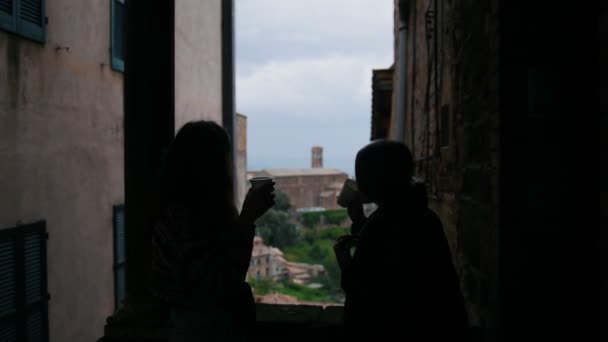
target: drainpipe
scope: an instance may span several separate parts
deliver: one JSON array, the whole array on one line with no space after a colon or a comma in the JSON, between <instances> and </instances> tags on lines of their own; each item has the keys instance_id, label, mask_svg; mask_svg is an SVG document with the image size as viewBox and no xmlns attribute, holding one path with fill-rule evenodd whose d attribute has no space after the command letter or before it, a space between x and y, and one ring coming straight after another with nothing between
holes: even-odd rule
<instances>
[{"instance_id":1,"label":"drainpipe","mask_svg":"<svg viewBox=\"0 0 608 342\"><path fill-rule=\"evenodd\" d=\"M235 63L234 40L234 0L225 0L221 2L221 22L222 28L221 41L222 71L222 124L231 137L231 151L233 170L233 203L236 203L238 196L237 149L238 139L235 105L235 73L234 67Z\"/></svg>"},{"instance_id":2,"label":"drainpipe","mask_svg":"<svg viewBox=\"0 0 608 342\"><path fill-rule=\"evenodd\" d=\"M398 37L399 41L398 46L398 64L397 68L398 72L398 89L396 103L396 140L405 143L405 122L407 93L407 28L409 13L409 0L399 0L398 4L399 8L399 30Z\"/></svg>"}]
</instances>

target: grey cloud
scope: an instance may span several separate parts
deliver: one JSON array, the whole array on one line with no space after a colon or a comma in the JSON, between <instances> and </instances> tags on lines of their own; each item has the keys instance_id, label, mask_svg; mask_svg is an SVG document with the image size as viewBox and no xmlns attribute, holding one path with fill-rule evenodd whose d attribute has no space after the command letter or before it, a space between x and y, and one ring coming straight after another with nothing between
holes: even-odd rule
<instances>
[{"instance_id":1,"label":"grey cloud","mask_svg":"<svg viewBox=\"0 0 608 342\"><path fill-rule=\"evenodd\" d=\"M371 100L371 69L388 67L392 56L392 1L368 0L333 1L329 0L311 0L303 2L283 0L236 0L237 110L248 116L248 161L250 169L274 167L308 167L310 163L310 146L317 144L324 145L325 166L338 168L352 174L355 152L369 141Z\"/></svg>"}]
</instances>

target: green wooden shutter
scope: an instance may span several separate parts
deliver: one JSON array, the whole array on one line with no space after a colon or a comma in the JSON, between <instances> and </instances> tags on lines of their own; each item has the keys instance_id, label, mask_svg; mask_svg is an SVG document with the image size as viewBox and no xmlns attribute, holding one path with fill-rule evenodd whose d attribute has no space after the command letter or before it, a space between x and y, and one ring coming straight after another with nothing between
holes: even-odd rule
<instances>
[{"instance_id":1,"label":"green wooden shutter","mask_svg":"<svg viewBox=\"0 0 608 342\"><path fill-rule=\"evenodd\" d=\"M17 341L17 293L16 264L15 235L13 230L7 230L5 231L0 231L0 264L0 341Z\"/></svg>"},{"instance_id":2,"label":"green wooden shutter","mask_svg":"<svg viewBox=\"0 0 608 342\"><path fill-rule=\"evenodd\" d=\"M0 28L14 32L16 29L16 0L0 0Z\"/></svg>"},{"instance_id":3,"label":"green wooden shutter","mask_svg":"<svg viewBox=\"0 0 608 342\"><path fill-rule=\"evenodd\" d=\"M120 309L122 305L122 301L126 294L126 251L125 228L125 217L124 206L120 205L114 207L114 262L115 284L115 306L116 310Z\"/></svg>"},{"instance_id":4,"label":"green wooden shutter","mask_svg":"<svg viewBox=\"0 0 608 342\"><path fill-rule=\"evenodd\" d=\"M48 341L48 340L45 334L45 324L44 320L45 318L42 310L35 310L27 314L26 325L26 337L28 342L44 342Z\"/></svg>"},{"instance_id":5,"label":"green wooden shutter","mask_svg":"<svg viewBox=\"0 0 608 342\"><path fill-rule=\"evenodd\" d=\"M46 279L46 234L43 227L35 226L24 233L24 256L23 260L24 264L25 286L25 304L26 308L25 321L27 342L40 342L47 341L47 301L48 297Z\"/></svg>"},{"instance_id":6,"label":"green wooden shutter","mask_svg":"<svg viewBox=\"0 0 608 342\"><path fill-rule=\"evenodd\" d=\"M46 233L44 221L0 231L0 341L12 341L43 342L48 341L48 302L46 264Z\"/></svg>"},{"instance_id":7,"label":"green wooden shutter","mask_svg":"<svg viewBox=\"0 0 608 342\"><path fill-rule=\"evenodd\" d=\"M17 22L17 32L26 37L39 42L45 42L46 36L46 29L45 4L44 0L16 0L17 6L18 19Z\"/></svg>"},{"instance_id":8,"label":"green wooden shutter","mask_svg":"<svg viewBox=\"0 0 608 342\"><path fill-rule=\"evenodd\" d=\"M7 342L17 342L16 324L15 320L10 321L9 320L0 322L0 341Z\"/></svg>"},{"instance_id":9,"label":"green wooden shutter","mask_svg":"<svg viewBox=\"0 0 608 342\"><path fill-rule=\"evenodd\" d=\"M124 70L124 0L111 0L111 65L113 69L123 72Z\"/></svg>"}]
</instances>

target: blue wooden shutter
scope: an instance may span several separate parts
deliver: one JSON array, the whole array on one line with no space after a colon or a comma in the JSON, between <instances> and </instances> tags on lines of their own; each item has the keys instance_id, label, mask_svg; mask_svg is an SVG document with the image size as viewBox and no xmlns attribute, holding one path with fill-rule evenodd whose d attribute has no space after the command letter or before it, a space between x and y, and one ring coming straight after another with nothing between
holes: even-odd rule
<instances>
[{"instance_id":1,"label":"blue wooden shutter","mask_svg":"<svg viewBox=\"0 0 608 342\"><path fill-rule=\"evenodd\" d=\"M0 28L8 30L13 32L16 31L16 0L0 0Z\"/></svg>"},{"instance_id":2,"label":"blue wooden shutter","mask_svg":"<svg viewBox=\"0 0 608 342\"><path fill-rule=\"evenodd\" d=\"M126 294L126 251L125 228L125 219L124 206L114 206L114 262L115 284L115 304L116 310L120 309L123 300Z\"/></svg>"},{"instance_id":3,"label":"blue wooden shutter","mask_svg":"<svg viewBox=\"0 0 608 342\"><path fill-rule=\"evenodd\" d=\"M17 341L17 293L16 264L15 235L12 230L1 231L0 242L0 341Z\"/></svg>"},{"instance_id":4,"label":"blue wooden shutter","mask_svg":"<svg viewBox=\"0 0 608 342\"><path fill-rule=\"evenodd\" d=\"M111 0L111 65L113 69L120 71L124 71L124 0Z\"/></svg>"},{"instance_id":5,"label":"blue wooden shutter","mask_svg":"<svg viewBox=\"0 0 608 342\"><path fill-rule=\"evenodd\" d=\"M17 6L18 19L17 22L17 32L26 37L39 42L44 42L46 38L45 29L46 25L45 8L44 0L16 0Z\"/></svg>"}]
</instances>

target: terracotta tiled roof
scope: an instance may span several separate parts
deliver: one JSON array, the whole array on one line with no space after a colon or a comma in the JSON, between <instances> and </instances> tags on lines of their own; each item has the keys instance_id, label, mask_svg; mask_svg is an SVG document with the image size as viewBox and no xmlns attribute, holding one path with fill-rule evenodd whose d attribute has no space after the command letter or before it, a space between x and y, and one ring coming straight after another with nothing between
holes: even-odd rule
<instances>
[{"instance_id":1,"label":"terracotta tiled roof","mask_svg":"<svg viewBox=\"0 0 608 342\"><path fill-rule=\"evenodd\" d=\"M252 251L252 256L268 255L272 255L273 254L271 248L268 248L270 247L263 245L265 246L254 246L253 250Z\"/></svg>"},{"instance_id":2,"label":"terracotta tiled roof","mask_svg":"<svg viewBox=\"0 0 608 342\"><path fill-rule=\"evenodd\" d=\"M269 304L297 304L298 300L294 297L286 295L276 293L274 294L269 294L262 296L256 296L256 302L260 303Z\"/></svg>"},{"instance_id":3,"label":"terracotta tiled roof","mask_svg":"<svg viewBox=\"0 0 608 342\"><path fill-rule=\"evenodd\" d=\"M279 256L283 256L284 255L282 251L279 249L275 247L270 247L270 254Z\"/></svg>"},{"instance_id":4,"label":"terracotta tiled roof","mask_svg":"<svg viewBox=\"0 0 608 342\"><path fill-rule=\"evenodd\" d=\"M282 258L284 254L283 253L280 249L272 246L268 246L263 243L263 239L261 237L257 236L255 237L254 238L254 245L252 251L252 257L267 255L274 255L280 258Z\"/></svg>"}]
</instances>

